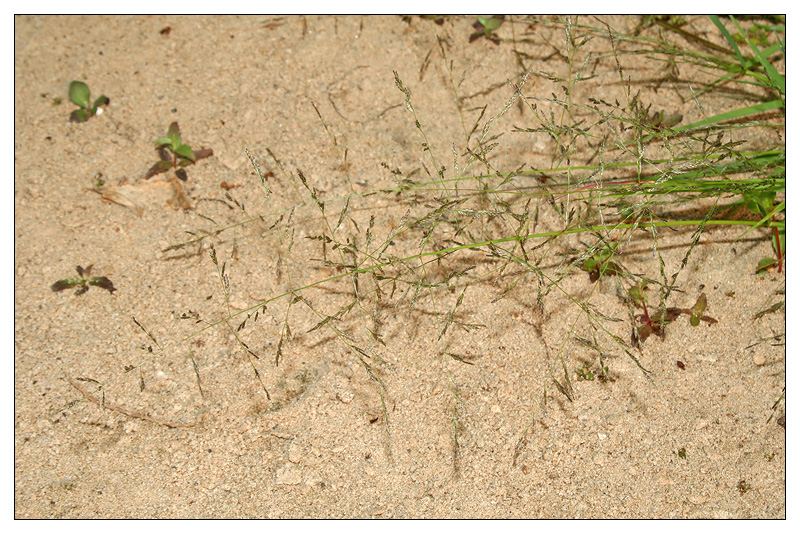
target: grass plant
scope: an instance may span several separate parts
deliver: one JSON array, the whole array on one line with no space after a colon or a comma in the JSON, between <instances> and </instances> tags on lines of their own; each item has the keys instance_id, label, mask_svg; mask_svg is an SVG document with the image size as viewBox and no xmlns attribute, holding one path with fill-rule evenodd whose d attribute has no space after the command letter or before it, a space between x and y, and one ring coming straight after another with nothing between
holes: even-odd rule
<instances>
[{"instance_id":1,"label":"grass plant","mask_svg":"<svg viewBox=\"0 0 800 534\"><path fill-rule=\"evenodd\" d=\"M457 472L464 406L454 368L474 363L451 345L456 332L471 332L482 327L465 313L471 288L488 283L498 286L496 301L522 291L534 293L537 312L543 315L548 296L558 293L575 307L567 336L548 346L548 376L541 381L542 406L556 393L571 403L576 395L570 375L586 380L613 380L612 351L624 352L649 379L651 375L641 361L647 337L683 313L694 324L711 319L703 315L707 302L703 294L692 309L669 306L680 276L705 230L718 226L740 227L744 235L763 235L772 242L775 257L768 266L782 272L785 261L785 79L781 72L785 53L783 20L747 21L710 17L719 35L702 34L683 18L643 18L634 32L623 33L594 17L537 19L482 19L482 35L503 46L509 25L520 67L540 59L524 51L543 27L558 29L563 41L552 45L563 69L519 72L507 87L507 103L496 110L467 108L441 39L438 46L451 83L464 136L444 152L453 154L449 169L427 136L425 115L416 109L413 90L397 72L394 79L425 156L420 169L404 170L383 164L395 186L325 198L300 169L288 169L267 149L280 180L268 186L256 155L247 151L274 211L225 224L167 248L167 252L202 246L206 241L226 304L216 319L200 319L203 327L157 352L157 356L220 325L233 334L267 399L271 395L262 370L283 364L285 345L299 332L300 316L314 319L304 332L326 330L359 363L377 388L388 433L387 374L385 323L390 315L420 313L434 319L438 336L435 343L452 396L450 415L454 467ZM277 250L276 277L285 289L239 312L230 309L230 275L213 244L223 235L250 224L264 224L272 236L271 249ZM534 166L523 160L510 165L500 154L501 135L524 136L549 143L549 161ZM644 101L640 91L647 86L677 92L685 102L694 102L699 119L684 125L680 114ZM692 228L679 269L669 273L659 247L662 232L683 227ZM650 277L625 269L627 251L645 235L658 263L659 276ZM258 354L245 339L248 330L267 314L279 318L278 327L257 330L277 340L274 355ZM607 281L617 286L628 318L618 318L595 303L599 286ZM603 68L614 74L603 83L616 83L616 97L584 96ZM310 261L331 274L310 280L294 278L287 264ZM375 198L389 199L398 218L387 233L380 233L382 212L370 208ZM645 56L654 68L643 80L633 80L625 67L628 58ZM596 353L599 364L571 362L568 348L575 343ZM707 113L702 103L707 95L724 95L730 105L722 112ZM589 274L587 291L569 292L563 282L585 270ZM347 157L318 109L313 107L339 155L339 168L346 171ZM280 208L275 198L297 198L302 199ZM516 107L525 115L509 120L508 111ZM528 87L534 76L541 83L535 92ZM308 232L301 244L297 238L300 226ZM643 309L645 320L636 318L635 309ZM528 429L516 448L527 442ZM644 289L652 291L647 304Z\"/></svg>"}]
</instances>

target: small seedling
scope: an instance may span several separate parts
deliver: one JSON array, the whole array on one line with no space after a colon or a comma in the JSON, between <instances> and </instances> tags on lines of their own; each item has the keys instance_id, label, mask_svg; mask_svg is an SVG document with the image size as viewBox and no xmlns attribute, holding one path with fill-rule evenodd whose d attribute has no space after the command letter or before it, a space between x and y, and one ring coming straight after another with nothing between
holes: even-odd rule
<instances>
[{"instance_id":1,"label":"small seedling","mask_svg":"<svg viewBox=\"0 0 800 534\"><path fill-rule=\"evenodd\" d=\"M678 449L677 452L678 457L685 460L687 457L686 453L686 449L682 447L683 448Z\"/></svg>"},{"instance_id":2,"label":"small seedling","mask_svg":"<svg viewBox=\"0 0 800 534\"><path fill-rule=\"evenodd\" d=\"M643 292L644 286L637 286L628 291L634 303L645 312L635 317L643 324L633 330L631 338L633 346L640 346L650 335L655 333L664 339L666 325L675 320L681 315L685 314L690 316L690 324L697 327L702 320L710 325L719 321L703 314L707 305L706 294L702 293L692 308L680 308L672 307L660 310L651 316L648 310Z\"/></svg>"},{"instance_id":3,"label":"small seedling","mask_svg":"<svg viewBox=\"0 0 800 534\"><path fill-rule=\"evenodd\" d=\"M605 246L600 252L585 260L582 266L582 270L589 272L589 278L592 283L596 281L604 275L620 275L623 271L622 267L617 263L611 260L615 252L614 248L610 246Z\"/></svg>"},{"instance_id":4,"label":"small seedling","mask_svg":"<svg viewBox=\"0 0 800 534\"><path fill-rule=\"evenodd\" d=\"M757 267L756 272L760 274L777 268L778 272L782 272L782 265L786 250L785 224L783 227L773 227L771 239L773 248L778 258L763 258L759 263ZM764 218L773 213L774 206L775 202L776 192L771 190L761 191L749 192L742 195L745 204L750 211L757 216ZM773 214L770 219L775 222L777 217ZM782 211L785 213L785 206Z\"/></svg>"},{"instance_id":5,"label":"small seedling","mask_svg":"<svg viewBox=\"0 0 800 534\"><path fill-rule=\"evenodd\" d=\"M671 128L680 123L683 119L683 115L679 113L667 114L663 111L653 113L648 120L650 126L657 130L661 130L667 128Z\"/></svg>"},{"instance_id":6,"label":"small seedling","mask_svg":"<svg viewBox=\"0 0 800 534\"><path fill-rule=\"evenodd\" d=\"M592 363L585 363L582 368L576 369L576 373L580 381L586 380L587 381L593 381L595 378L595 376L590 369Z\"/></svg>"},{"instance_id":7,"label":"small seedling","mask_svg":"<svg viewBox=\"0 0 800 534\"><path fill-rule=\"evenodd\" d=\"M752 486L749 484L743 479L739 481L737 485L737 489L739 490L740 494L744 495L747 492L752 489Z\"/></svg>"},{"instance_id":8,"label":"small seedling","mask_svg":"<svg viewBox=\"0 0 800 534\"><path fill-rule=\"evenodd\" d=\"M160 159L157 163L152 166L145 176L146 179L158 174L166 172L171 169L174 169L177 176L184 181L188 179L184 167L194 164L197 160L213 155L213 150L209 149L205 149L193 151L189 145L182 142L179 126L177 122L170 123L166 137L159 138L155 143Z\"/></svg>"},{"instance_id":9,"label":"small seedling","mask_svg":"<svg viewBox=\"0 0 800 534\"><path fill-rule=\"evenodd\" d=\"M72 288L77 286L76 295L80 295L88 291L89 286L96 286L108 290L111 294L116 290L110 280L106 277L92 277L91 273L93 266L92 264L85 269L80 266L75 267L79 276L74 278L70 278L57 281L51 286L51 290L56 292Z\"/></svg>"},{"instance_id":10,"label":"small seedling","mask_svg":"<svg viewBox=\"0 0 800 534\"><path fill-rule=\"evenodd\" d=\"M80 109L73 111L70 116L70 122L84 122L93 116L102 113L102 106L108 105L110 101L106 96L100 96L91 104L89 87L83 82L78 81L74 81L70 83L69 92L69 97L71 101L80 107Z\"/></svg>"},{"instance_id":11,"label":"small seedling","mask_svg":"<svg viewBox=\"0 0 800 534\"><path fill-rule=\"evenodd\" d=\"M500 44L500 39L494 32L501 26L504 21L504 16L495 16L488 18L479 15L476 22L472 25L477 31L470 36L469 41L471 43L480 38L483 37L491 41L495 44Z\"/></svg>"}]
</instances>

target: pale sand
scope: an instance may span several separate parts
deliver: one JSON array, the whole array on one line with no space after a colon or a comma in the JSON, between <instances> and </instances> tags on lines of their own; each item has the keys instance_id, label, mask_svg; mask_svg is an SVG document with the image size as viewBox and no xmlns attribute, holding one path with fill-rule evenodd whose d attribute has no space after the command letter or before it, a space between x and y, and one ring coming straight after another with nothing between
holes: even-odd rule
<instances>
[{"instance_id":1,"label":"pale sand","mask_svg":"<svg viewBox=\"0 0 800 534\"><path fill-rule=\"evenodd\" d=\"M785 518L786 451L783 404L769 424L771 409L785 385L784 347L755 341L785 332L785 310L752 319L755 313L782 299L782 273L754 274L756 263L773 252L762 229L735 243L740 227L706 230L679 277L670 305L689 307L703 290L717 325L692 328L685 316L668 327L665 342L653 336L636 355L653 376L651 382L619 348L605 340L613 382L578 381L574 371L595 355L572 338L591 335L578 309L556 289L536 310L537 279L528 276L505 299L492 303L514 279L512 274L469 286L457 319L486 326L469 332L452 325L443 339L427 293L414 306L382 310L385 364L377 365L387 389L388 428L382 419L379 387L328 327L306 333L320 320L299 303L291 308L292 341L284 342L282 362L272 365L287 301L277 301L240 335L263 358L255 363L272 398L267 400L243 351L223 325L154 358L141 348L154 345L129 319L132 314L165 346L202 327L178 316L191 310L212 321L224 316L225 303L207 247L160 252L196 233L222 226L247 216L208 198L224 199L223 180L251 215L274 213L299 199L266 152L269 147L293 176L299 167L322 198L395 185L382 162L405 173L424 165L434 171L391 73L402 77L436 156L451 178L454 141L462 154L464 134L436 36L446 38L460 95L469 97L520 76L510 43L468 42L471 19L448 20L443 26L417 18L307 17L267 23L266 17L155 17L19 17L15 19L15 507L18 518L203 517L364 517ZM294 216L295 245L278 278L276 214L211 239L231 278L233 311L337 272L310 260L320 257L318 212L306 207ZM196 210L176 211L155 195L141 215L89 191L100 172L107 184L136 183L154 161L153 141L176 119L193 148L213 148L215 155L188 168L187 192ZM511 133L513 126L537 127L530 113L515 105L497 126L499 168L548 168L553 148L545 135ZM408 208L380 195L352 201L362 247L371 214L376 242L385 239ZM84 77L93 93L111 98L107 112L83 124L69 124L68 83ZM95 287L82 296L49 291L52 283L91 263L116 284L114 295ZM654 109L679 110L687 122L701 119L695 103L667 85L637 87ZM626 340L631 327L613 279L600 282L591 301L602 312L625 320L610 327ZM623 98L619 77L607 60L575 100ZM628 269L660 279L651 241L644 233L628 245L623 261ZM464 101L467 130L487 105L485 120L497 113L514 91L507 85ZM659 242L668 276L677 271L694 229L660 232ZM353 283L345 282L302 294L331 315L347 302ZM538 26L524 52L543 58L564 47L563 32ZM104 409L84 399L68 378L109 381ZM551 379L561 350L573 379L574 403L559 393ZM566 277L561 286L577 298L587 298L593 287L580 270ZM246 146L258 157L274 192L268 202L245 154ZM548 97L561 86L534 74L525 94ZM526 60L534 72L567 73L564 59ZM647 59L626 57L625 72L635 80L650 77ZM369 344L356 309L337 325ZM122 413L114 407L172 423L199 423L190 428L172 428ZM437 296L437 312L450 311L461 290ZM552 210L542 207L539 232L557 222ZM340 148L338 155L310 102L315 103ZM572 238L556 248L543 265L553 268ZM703 98L709 116L732 103ZM441 356L442 349L471 358L472 366ZM139 391L139 373L124 368L143 362L144 393ZM343 204L331 203L328 214L334 225ZM198 365L204 397L199 393L190 355ZM346 146L349 170L337 169ZM633 20L610 19L629 32ZM419 237L404 242L413 253Z\"/></svg>"}]
</instances>

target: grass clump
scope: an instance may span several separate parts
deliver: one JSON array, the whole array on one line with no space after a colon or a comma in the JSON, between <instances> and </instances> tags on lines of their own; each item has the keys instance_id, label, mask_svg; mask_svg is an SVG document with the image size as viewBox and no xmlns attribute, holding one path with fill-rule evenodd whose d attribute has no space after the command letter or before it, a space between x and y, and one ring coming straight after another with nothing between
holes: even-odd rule
<instances>
[{"instance_id":1,"label":"grass clump","mask_svg":"<svg viewBox=\"0 0 800 534\"><path fill-rule=\"evenodd\" d=\"M257 155L247 151L272 211L251 217L241 208L241 219L167 248L169 252L201 246L247 225L265 224L279 291L237 312L231 304L231 273L217 248L207 246L225 302L221 318L207 320L186 313L204 326L178 342L185 342L218 325L234 337L267 400L271 397L265 373L287 363L286 348L295 337L322 330L339 341L377 387L384 423L389 419L386 376L392 370L383 353L392 341L385 336L387 321L400 314L433 317L436 328L435 350L449 379L451 400L448 410L455 467L461 454L464 402L451 366L473 366L473 357L451 346L459 336L483 328L466 313L472 288L485 283L497 288L496 302L524 292L538 318L546 318L546 299L558 296L573 306L574 316L566 324L567 333L553 351L537 326L547 352L547 372L541 381L542 399L554 390L571 403L577 395L570 374L583 381L612 381L611 351L623 352L649 379L651 373L643 366L644 340L684 314L693 326L716 321L704 315L708 300L702 293L691 308L670 306L673 293L681 290L677 280L706 229L717 226L739 226L745 235L764 228L773 244L777 270L785 263L785 79L778 69L784 60L783 27L775 24L766 46L735 19L710 18L726 47L697 34L683 19L646 18L633 32L623 33L596 19L560 18L481 22L483 35L490 39L508 27L519 66L505 103L487 117L487 108L467 109L440 40L441 56L451 80L464 137L447 149L450 169L432 144L410 88L399 73L394 73L396 88L418 135L424 158L410 170L383 164L395 186L356 193L327 197L300 168L290 170L268 149L276 180L269 187ZM564 39L556 53L564 68L536 72L526 66L536 58L525 50L535 39L518 28L550 29ZM670 274L660 248L662 232L683 227L692 229L680 267ZM684 102L694 103L697 119L684 125L685 112L654 108L641 92L654 87L675 91ZM512 135L548 149L546 161L512 161L497 148ZM625 268L626 253L643 240L658 262L658 274L644 275ZM259 331L276 339L272 355L261 353L246 338L248 329L268 315L276 326ZM705 113L700 97L718 92L751 102L714 114ZM602 309L597 302L603 283L616 288L628 321ZM643 80L631 80L624 62L644 56L656 69ZM573 341L595 353L600 362L577 367L568 358ZM338 171L348 171L347 155L315 106L321 124L339 154ZM313 263L320 277L302 280L291 265ZM572 289L566 282L581 271L588 273L588 288ZM601 95L596 89L598 81L617 89ZM553 91L529 88L534 77ZM379 198L391 207L377 209ZM779 135L777 143L762 132ZM511 125L510 111L519 110Z\"/></svg>"}]
</instances>

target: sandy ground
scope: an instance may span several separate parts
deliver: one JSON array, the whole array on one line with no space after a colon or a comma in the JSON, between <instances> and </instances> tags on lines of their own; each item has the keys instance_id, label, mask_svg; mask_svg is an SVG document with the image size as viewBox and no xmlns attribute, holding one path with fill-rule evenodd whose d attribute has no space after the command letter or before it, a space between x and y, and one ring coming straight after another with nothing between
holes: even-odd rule
<instances>
[{"instance_id":1,"label":"sandy ground","mask_svg":"<svg viewBox=\"0 0 800 534\"><path fill-rule=\"evenodd\" d=\"M229 277L231 313L341 272L321 262L321 219L314 205L298 208L286 233L287 208L311 200L296 178L298 168L322 199L395 186L393 171L434 170L392 72L402 77L436 158L452 177L453 142L463 154L464 133L438 36L452 65L469 130L487 106L481 126L503 108L522 72L510 43L468 42L473 18L450 19L441 24L417 18L309 17L149 17L19 17L15 19L14 298L14 513L17 518L245 517L542 518L785 518L785 410L766 422L785 384L785 347L754 342L786 331L784 310L753 319L755 313L780 300L783 274L755 275L755 264L772 250L762 231L737 242L739 229L707 229L678 278L672 305L689 307L703 290L718 324L692 328L684 317L669 326L664 342L653 336L636 355L651 374L650 381L619 348L607 344L610 381L579 381L574 371L596 356L573 338L591 336L581 310L555 290L538 309L536 277L525 278L504 299L495 301L514 279L512 275L471 284L456 317L485 327L465 331L454 324L440 340L443 323L433 315L450 312L461 290L380 310L382 346L364 334L373 324L356 308L333 325L383 356L369 365L384 384L385 420L380 388L341 339L302 303L273 300L236 335L262 358L248 357L232 332L247 314L208 330L187 315L211 322L225 318L227 306L209 250L212 244ZM192 148L212 148L215 154L188 168L188 211L169 206L171 183L141 179L156 157L153 143L176 120ZM513 25L531 75L524 93L545 97L561 89L540 72L566 74L563 30ZM494 127L502 136L495 155L498 168L549 167L553 149L546 136L512 133L513 127L536 127L530 113L516 105ZM392 195L354 196L339 239L351 232L363 247L371 215L376 243L388 237L409 207ZM562 280L563 290L624 321L610 326L624 339L631 329L614 280L594 285L578 270ZM68 83L77 78L112 100L105 112L83 124L69 123ZM641 85L643 100L698 121L698 108L679 81L673 88ZM315 309L332 315L350 300L354 285L346 279L301 292ZM115 283L116 291L52 292L49 285L89 265ZM618 73L608 59L577 99L624 100ZM624 266L658 280L660 266L645 235L629 243ZM661 233L659 240L667 274L678 270L694 229ZM101 179L105 186L135 186L137 209L108 201L93 189ZM164 250L189 238L260 215L265 217L180 249ZM636 80L652 76L647 61L625 56L625 72ZM562 355L572 376L573 402L558 391L550 375L563 380ZM244 150L257 157L273 191L268 200ZM103 407L85 398L70 381L97 398L93 380L105 384ZM278 365L274 361L287 312L293 336L284 340ZM708 98L702 102L710 115L731 104ZM333 201L325 215L335 225L344 202ZM539 232L558 220L543 207ZM629 32L636 20L612 19L614 26ZM419 234L397 244L414 252ZM151 340L130 320L132 315L152 334ZM499 35L511 39L512 24L504 24ZM472 366L443 355L459 354Z\"/></svg>"}]
</instances>

